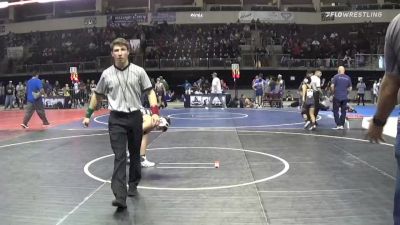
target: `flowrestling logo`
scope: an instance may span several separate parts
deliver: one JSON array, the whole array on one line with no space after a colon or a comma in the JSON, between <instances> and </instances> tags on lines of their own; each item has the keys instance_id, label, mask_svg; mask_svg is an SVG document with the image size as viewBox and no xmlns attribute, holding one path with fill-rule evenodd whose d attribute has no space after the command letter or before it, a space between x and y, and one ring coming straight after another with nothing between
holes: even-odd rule
<instances>
[{"instance_id":1,"label":"flowrestling logo","mask_svg":"<svg viewBox=\"0 0 400 225\"><path fill-rule=\"evenodd\" d=\"M362 11L352 12L350 11L342 12L338 11L340 12L325 12L321 14L321 17L322 21L331 21L335 19L336 18L380 18L383 16L383 12L379 11Z\"/></svg>"}]
</instances>

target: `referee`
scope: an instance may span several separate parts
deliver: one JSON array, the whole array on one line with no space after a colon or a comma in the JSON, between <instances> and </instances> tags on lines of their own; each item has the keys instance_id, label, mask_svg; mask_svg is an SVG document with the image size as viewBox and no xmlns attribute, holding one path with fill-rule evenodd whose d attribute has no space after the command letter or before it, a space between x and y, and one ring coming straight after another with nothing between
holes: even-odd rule
<instances>
[{"instance_id":1,"label":"referee","mask_svg":"<svg viewBox=\"0 0 400 225\"><path fill-rule=\"evenodd\" d=\"M143 122L141 110L141 97L142 93L146 92L150 103L152 114L152 122L153 126L158 125L159 121L159 110L157 106L157 99L149 78L144 69L129 62L128 58L130 49L129 42L122 38L117 38L110 45L112 50L111 54L114 59L114 65L104 70L102 74L92 97L83 122L84 126L88 126L92 115L98 102L100 102L106 96L109 104L108 108L111 110L108 125L111 146L115 155L114 164L114 169L111 181L111 188L115 197L112 203L113 207L126 208L126 196L133 196L137 194L137 186L141 178L140 148L142 139L142 124ZM129 179L129 188L127 191L126 178L126 147L127 143L130 156Z\"/></svg>"}]
</instances>

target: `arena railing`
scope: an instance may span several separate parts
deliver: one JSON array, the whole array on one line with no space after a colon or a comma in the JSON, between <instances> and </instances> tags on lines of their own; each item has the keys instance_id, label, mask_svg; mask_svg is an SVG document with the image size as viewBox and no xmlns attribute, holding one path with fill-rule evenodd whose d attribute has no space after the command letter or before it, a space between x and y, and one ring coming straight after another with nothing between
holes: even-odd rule
<instances>
[{"instance_id":1,"label":"arena railing","mask_svg":"<svg viewBox=\"0 0 400 225\"><path fill-rule=\"evenodd\" d=\"M384 70L384 61L383 54L355 54L352 58L347 60L334 58L312 59L302 59L294 58L287 54L277 54L273 55L259 54L244 54L236 58L211 58L165 59L147 59L143 61L140 56L132 58L132 61L148 70L183 70L196 68L199 69L230 69L232 63L239 63L241 68L246 69L305 69L319 68L334 69L341 65L347 68L365 70ZM19 74L26 74L34 71L38 71L42 73L51 74L69 73L69 67L77 67L79 73L87 73L100 72L108 67L112 64L112 57L98 57L97 61L87 62L52 63L46 64L22 65L16 66L12 73ZM139 63L134 62L139 60Z\"/></svg>"},{"instance_id":2,"label":"arena railing","mask_svg":"<svg viewBox=\"0 0 400 225\"><path fill-rule=\"evenodd\" d=\"M354 58L355 60L355 66L356 68L365 69L375 70L375 69L379 70L383 70L385 66L384 61L384 55L382 54L356 54Z\"/></svg>"},{"instance_id":3,"label":"arena railing","mask_svg":"<svg viewBox=\"0 0 400 225\"><path fill-rule=\"evenodd\" d=\"M41 73L51 74L52 73L54 74L59 73L69 73L70 69L70 67L77 67L79 73L80 72L94 72L99 70L99 64L96 62L69 62L65 63L56 63L42 64L20 65L16 66L14 71L11 72L14 73L18 74L23 73L27 74L32 72L33 71L37 71Z\"/></svg>"},{"instance_id":4,"label":"arena railing","mask_svg":"<svg viewBox=\"0 0 400 225\"><path fill-rule=\"evenodd\" d=\"M278 69L287 68L325 68L334 69L341 65L350 68L366 70L379 70L383 69L383 54L358 54L348 59L329 58L313 59L302 59L294 58L287 54L265 55L267 54L244 54L240 57L236 58L206 58L184 59L147 59L144 64L145 68L154 70L157 69L173 69L196 68L230 68L232 63L239 63L242 68L254 69L265 68L274 68Z\"/></svg>"}]
</instances>

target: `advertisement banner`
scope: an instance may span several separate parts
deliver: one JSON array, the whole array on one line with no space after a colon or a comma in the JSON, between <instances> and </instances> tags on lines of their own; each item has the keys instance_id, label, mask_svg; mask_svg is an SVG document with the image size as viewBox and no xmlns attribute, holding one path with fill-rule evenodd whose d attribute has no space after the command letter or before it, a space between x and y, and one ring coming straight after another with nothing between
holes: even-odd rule
<instances>
[{"instance_id":1,"label":"advertisement banner","mask_svg":"<svg viewBox=\"0 0 400 225\"><path fill-rule=\"evenodd\" d=\"M334 21L336 17L336 19L340 19L345 20L345 19L352 20L359 18L373 20L371 19L382 18L384 14L382 11L336 11L334 12L325 12L321 13L321 21Z\"/></svg>"},{"instance_id":2,"label":"advertisement banner","mask_svg":"<svg viewBox=\"0 0 400 225\"><path fill-rule=\"evenodd\" d=\"M148 14L146 13L133 13L135 14L131 14L113 15L108 15L107 18L107 26L113 27L118 26L130 26L134 24L140 23L144 23L148 22Z\"/></svg>"},{"instance_id":3,"label":"advertisement banner","mask_svg":"<svg viewBox=\"0 0 400 225\"><path fill-rule=\"evenodd\" d=\"M134 51L138 50L140 47L140 39L131 39L129 40L131 49Z\"/></svg>"},{"instance_id":4,"label":"advertisement banner","mask_svg":"<svg viewBox=\"0 0 400 225\"><path fill-rule=\"evenodd\" d=\"M239 14L239 20L242 22L250 22L253 20L259 20L262 22L293 22L294 20L294 13L290 12L277 12L273 11L269 12L261 11L240 11Z\"/></svg>"},{"instance_id":5,"label":"advertisement banner","mask_svg":"<svg viewBox=\"0 0 400 225\"><path fill-rule=\"evenodd\" d=\"M334 15L330 15L327 13L323 12L322 14L321 12L321 21L334 21L335 18Z\"/></svg>"},{"instance_id":6,"label":"advertisement banner","mask_svg":"<svg viewBox=\"0 0 400 225\"><path fill-rule=\"evenodd\" d=\"M175 23L176 21L176 12L162 12L160 13L151 13L152 17L151 19L152 23L163 23L165 20L168 23Z\"/></svg>"},{"instance_id":7,"label":"advertisement banner","mask_svg":"<svg viewBox=\"0 0 400 225\"><path fill-rule=\"evenodd\" d=\"M42 98L43 103L45 108L64 108L65 100L65 98L63 97L44 97L46 98Z\"/></svg>"},{"instance_id":8,"label":"advertisement banner","mask_svg":"<svg viewBox=\"0 0 400 225\"><path fill-rule=\"evenodd\" d=\"M207 106L209 101L210 101L210 96L208 95L190 95L190 107L205 107ZM213 100L212 105L215 106L221 106L222 104L216 96ZM222 95L222 99L225 103L226 101L226 95Z\"/></svg>"},{"instance_id":9,"label":"advertisement banner","mask_svg":"<svg viewBox=\"0 0 400 225\"><path fill-rule=\"evenodd\" d=\"M21 59L23 56L23 46L19 46L17 47L7 47L7 58L10 59Z\"/></svg>"}]
</instances>

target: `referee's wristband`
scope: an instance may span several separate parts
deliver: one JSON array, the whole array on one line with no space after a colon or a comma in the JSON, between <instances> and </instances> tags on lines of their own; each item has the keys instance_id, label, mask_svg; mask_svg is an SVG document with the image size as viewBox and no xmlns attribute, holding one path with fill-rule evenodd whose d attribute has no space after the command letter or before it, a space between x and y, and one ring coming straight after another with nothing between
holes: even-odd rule
<instances>
[{"instance_id":1,"label":"referee's wristband","mask_svg":"<svg viewBox=\"0 0 400 225\"><path fill-rule=\"evenodd\" d=\"M88 108L86 112L86 116L85 114L86 118L91 118L91 117L95 110L90 108Z\"/></svg>"},{"instance_id":2,"label":"referee's wristband","mask_svg":"<svg viewBox=\"0 0 400 225\"><path fill-rule=\"evenodd\" d=\"M159 115L159 110L158 106L151 106L150 109L153 115L154 114Z\"/></svg>"}]
</instances>

